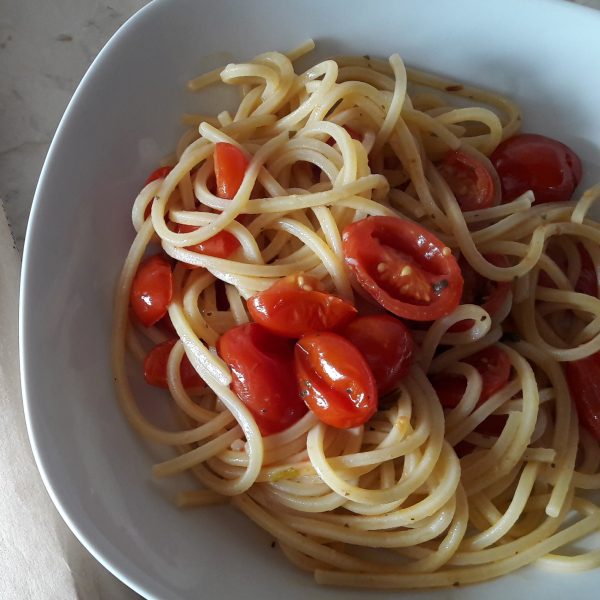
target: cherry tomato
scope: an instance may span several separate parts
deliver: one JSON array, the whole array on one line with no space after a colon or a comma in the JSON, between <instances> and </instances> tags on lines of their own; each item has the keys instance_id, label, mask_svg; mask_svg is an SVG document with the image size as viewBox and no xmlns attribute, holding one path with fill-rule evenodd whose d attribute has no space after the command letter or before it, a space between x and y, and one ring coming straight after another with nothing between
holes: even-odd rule
<instances>
[{"instance_id":1,"label":"cherry tomato","mask_svg":"<svg viewBox=\"0 0 600 600\"><path fill-rule=\"evenodd\" d=\"M358 317L345 327L341 334L347 339L360 351L370 368L377 384L379 395L383 395L394 389L404 378L409 372L413 357L414 343L410 330L399 319L386 314L380 315L370 315Z\"/></svg>"},{"instance_id":2,"label":"cherry tomato","mask_svg":"<svg viewBox=\"0 0 600 600\"><path fill-rule=\"evenodd\" d=\"M304 336L296 345L295 353L296 359L296 372L301 395L309 407L322 422L337 428L349 428L361 425L368 421L377 410L378 399L375 379L365 359L355 346L339 335L331 332L321 332Z\"/></svg>"},{"instance_id":3,"label":"cherry tomato","mask_svg":"<svg viewBox=\"0 0 600 600\"><path fill-rule=\"evenodd\" d=\"M163 388L168 388L167 377L167 364L171 351L178 339L170 339L153 347L144 360L144 376L147 382L152 385ZM180 368L180 374L183 386L186 389L205 387L205 383L194 368L186 355L183 356Z\"/></svg>"},{"instance_id":4,"label":"cherry tomato","mask_svg":"<svg viewBox=\"0 0 600 600\"><path fill-rule=\"evenodd\" d=\"M232 199L238 191L241 184L248 165L248 161L242 151L237 147L231 144L222 142L215 145L214 164L218 196L225 199Z\"/></svg>"},{"instance_id":5,"label":"cherry tomato","mask_svg":"<svg viewBox=\"0 0 600 600\"><path fill-rule=\"evenodd\" d=\"M294 274L281 279L266 290L250 298L247 305L251 317L257 322L274 333L286 337L297 338L313 332L337 329L345 325L356 316L357 310L352 304L334 295L324 292L318 279L304 274Z\"/></svg>"},{"instance_id":6,"label":"cherry tomato","mask_svg":"<svg viewBox=\"0 0 600 600\"><path fill-rule=\"evenodd\" d=\"M461 300L461 304L474 304L480 306L487 311L489 315L493 317L501 308L511 290L511 284L508 282L497 282L486 278L473 269L469 264L462 256L459 261L464 281L464 285ZM474 324L473 320L467 319L456 323L448 330L451 332L460 332L470 329ZM506 257L501 255L488 255L484 257L494 265L501 267L508 267L509 263Z\"/></svg>"},{"instance_id":7,"label":"cherry tomato","mask_svg":"<svg viewBox=\"0 0 600 600\"><path fill-rule=\"evenodd\" d=\"M228 231L223 230L204 241L194 245L186 247L186 249L200 254L207 255L219 258L227 258L237 250L240 246L238 239ZM177 229L178 233L188 233L199 229L194 225L178 224ZM192 265L186 264L187 267L192 269L197 267Z\"/></svg>"},{"instance_id":8,"label":"cherry tomato","mask_svg":"<svg viewBox=\"0 0 600 600\"><path fill-rule=\"evenodd\" d=\"M141 262L133 279L130 294L130 304L133 312L140 322L147 327L152 326L165 316L172 298L172 275L171 266L167 259L160 255L154 255Z\"/></svg>"},{"instance_id":9,"label":"cherry tomato","mask_svg":"<svg viewBox=\"0 0 600 600\"><path fill-rule=\"evenodd\" d=\"M575 285L575 291L596 297L598 296L598 287L596 270L593 261L582 243L577 245L581 261L581 268L578 280ZM548 256L553 260L562 271L566 273L567 269L567 259L564 253L560 251L554 246L550 246L547 251ZM539 285L551 288L557 288L554 282L545 271L541 271L538 279Z\"/></svg>"},{"instance_id":10,"label":"cherry tomato","mask_svg":"<svg viewBox=\"0 0 600 600\"><path fill-rule=\"evenodd\" d=\"M374 216L351 224L343 231L343 245L346 265L364 290L384 307L395 315L416 321L429 321L448 315L458 306L463 288L463 279L457 262L449 249L426 229L410 221L396 217Z\"/></svg>"},{"instance_id":11,"label":"cherry tomato","mask_svg":"<svg viewBox=\"0 0 600 600\"><path fill-rule=\"evenodd\" d=\"M566 145L556 140L536 134L520 134L506 140L500 144L492 154L490 158L500 177L503 202L510 202L528 190L532 190L535 196L535 203L560 202L569 201L582 176L582 166L579 157Z\"/></svg>"},{"instance_id":12,"label":"cherry tomato","mask_svg":"<svg viewBox=\"0 0 600 600\"><path fill-rule=\"evenodd\" d=\"M438 168L454 194L463 212L487 208L493 206L496 198L492 176L486 167L475 157L461 150L452 150L447 152Z\"/></svg>"},{"instance_id":13,"label":"cherry tomato","mask_svg":"<svg viewBox=\"0 0 600 600\"><path fill-rule=\"evenodd\" d=\"M155 180L165 178L172 170L174 166L163 166L165 167L160 167L153 171L146 180L145 185Z\"/></svg>"},{"instance_id":14,"label":"cherry tomato","mask_svg":"<svg viewBox=\"0 0 600 600\"><path fill-rule=\"evenodd\" d=\"M248 323L229 330L218 340L217 347L219 355L230 367L233 377L232 388L253 415L262 434L266 436L284 430L296 422L307 412L307 408L299 394L294 367L294 347L292 342L274 335L257 323Z\"/></svg>"},{"instance_id":15,"label":"cherry tomato","mask_svg":"<svg viewBox=\"0 0 600 600\"><path fill-rule=\"evenodd\" d=\"M563 363L571 396L576 408L580 423L591 433L596 440L600 443L600 351L585 358L576 361Z\"/></svg>"},{"instance_id":16,"label":"cherry tomato","mask_svg":"<svg viewBox=\"0 0 600 600\"><path fill-rule=\"evenodd\" d=\"M461 361L476 367L482 378L482 391L476 406L479 406L501 389L508 383L511 369L510 361L506 353L496 346L490 346ZM440 402L444 408L455 408L463 397L467 384L466 379L462 376L446 374L440 374L432 377L431 382L438 395Z\"/></svg>"}]
</instances>

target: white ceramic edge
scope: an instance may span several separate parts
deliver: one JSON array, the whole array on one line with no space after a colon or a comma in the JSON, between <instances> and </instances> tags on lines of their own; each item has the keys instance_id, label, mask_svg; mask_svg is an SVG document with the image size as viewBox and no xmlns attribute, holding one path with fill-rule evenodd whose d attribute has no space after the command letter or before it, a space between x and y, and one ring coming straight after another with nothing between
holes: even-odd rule
<instances>
[{"instance_id":1,"label":"white ceramic edge","mask_svg":"<svg viewBox=\"0 0 600 600\"><path fill-rule=\"evenodd\" d=\"M163 600L144 587L144 582L139 582L123 571L121 567L113 562L96 549L95 542L86 536L64 508L55 492L44 465L43 456L38 446L30 412L31 404L28 399L27 384L26 348L24 342L26 338L27 323L24 317L30 266L29 259L32 243L29 234L35 222L41 199L44 182L50 167L55 149L60 143L62 131L69 118L72 108L76 104L81 91L98 66L110 52L114 43L127 34L127 30L146 14L155 9L158 5L177 0L152 0L129 18L110 38L95 58L82 78L66 108L52 140L41 171L32 203L25 240L20 285L19 310L19 356L22 397L27 431L35 462L46 490L58 512L69 528L86 549L109 571L134 591L148 600ZM566 0L527 0L537 2L542 10L544 5L570 5L570 10L587 12L591 15L598 16L598 11L588 6L571 3Z\"/></svg>"}]
</instances>

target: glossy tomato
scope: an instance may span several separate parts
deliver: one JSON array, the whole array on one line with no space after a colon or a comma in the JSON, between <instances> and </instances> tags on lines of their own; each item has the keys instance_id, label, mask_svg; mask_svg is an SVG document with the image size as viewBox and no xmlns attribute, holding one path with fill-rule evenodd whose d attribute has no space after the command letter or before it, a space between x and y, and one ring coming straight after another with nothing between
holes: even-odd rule
<instances>
[{"instance_id":1,"label":"glossy tomato","mask_svg":"<svg viewBox=\"0 0 600 600\"><path fill-rule=\"evenodd\" d=\"M582 164L576 153L563 143L544 136L533 134L520 134L506 140L497 147L490 158L500 177L503 202L509 202L531 189L535 196L535 203L569 201L582 176Z\"/></svg>"},{"instance_id":2,"label":"glossy tomato","mask_svg":"<svg viewBox=\"0 0 600 600\"><path fill-rule=\"evenodd\" d=\"M145 185L153 181L165 178L173 170L173 166L163 166L165 167L160 167L153 171L148 177L145 183Z\"/></svg>"},{"instance_id":3,"label":"glossy tomato","mask_svg":"<svg viewBox=\"0 0 600 600\"><path fill-rule=\"evenodd\" d=\"M412 363L414 348L414 341L411 333L404 323L390 314L361 316L355 319L341 331L341 335L350 341L362 354L374 375L379 395L383 395L395 389L408 373Z\"/></svg>"},{"instance_id":4,"label":"glossy tomato","mask_svg":"<svg viewBox=\"0 0 600 600\"><path fill-rule=\"evenodd\" d=\"M319 280L311 276L303 274L295 274L283 278L266 290L250 298L247 305L251 317L257 322L274 333L287 337L298 338L308 333L337 329L345 325L356 316L357 310L352 304L336 296L323 291Z\"/></svg>"},{"instance_id":5,"label":"glossy tomato","mask_svg":"<svg viewBox=\"0 0 600 600\"><path fill-rule=\"evenodd\" d=\"M476 406L481 405L494 394L500 390L508 383L511 369L511 363L506 353L497 346L490 346L462 360L462 361L475 367L482 377L482 391ZM440 374L432 377L431 382L438 395L440 402L444 408L455 408L463 397L467 384L466 379L462 376L447 374Z\"/></svg>"},{"instance_id":6,"label":"glossy tomato","mask_svg":"<svg viewBox=\"0 0 600 600\"><path fill-rule=\"evenodd\" d=\"M147 382L152 385L163 388L168 388L167 375L167 364L171 351L178 339L170 339L153 347L144 360L144 376ZM182 384L185 389L189 389L205 387L205 383L194 368L186 355L183 356L180 368L180 373Z\"/></svg>"},{"instance_id":7,"label":"glossy tomato","mask_svg":"<svg viewBox=\"0 0 600 600\"><path fill-rule=\"evenodd\" d=\"M451 313L459 304L463 287L463 279L457 262L449 249L426 229L410 221L396 217L374 216L351 224L343 231L343 245L346 265L364 290L388 310L398 316L417 321L430 321Z\"/></svg>"},{"instance_id":8,"label":"glossy tomato","mask_svg":"<svg viewBox=\"0 0 600 600\"><path fill-rule=\"evenodd\" d=\"M200 254L207 255L219 258L227 258L237 250L240 246L238 239L228 231L223 230L204 241L194 245L186 247L186 249ZM188 233L199 229L194 225L178 224L177 229L178 233ZM196 268L192 265L186 265L189 268Z\"/></svg>"},{"instance_id":9,"label":"glossy tomato","mask_svg":"<svg viewBox=\"0 0 600 600\"><path fill-rule=\"evenodd\" d=\"M495 192L493 179L487 168L475 157L461 150L452 150L447 152L438 167L440 172L450 187L463 211L470 211L488 208L494 205L497 197Z\"/></svg>"},{"instance_id":10,"label":"glossy tomato","mask_svg":"<svg viewBox=\"0 0 600 600\"><path fill-rule=\"evenodd\" d=\"M375 379L365 359L355 346L339 335L331 332L322 332L304 336L296 345L295 353L296 359L296 372L301 395L309 407L322 422L337 428L349 428L361 425L368 421L377 410L378 399Z\"/></svg>"},{"instance_id":11,"label":"glossy tomato","mask_svg":"<svg viewBox=\"0 0 600 600\"><path fill-rule=\"evenodd\" d=\"M571 396L576 408L580 423L600 442L600 351L588 357L577 361L563 363Z\"/></svg>"},{"instance_id":12,"label":"glossy tomato","mask_svg":"<svg viewBox=\"0 0 600 600\"><path fill-rule=\"evenodd\" d=\"M462 256L459 261L464 282L461 304L474 304L482 307L492 318L500 310L511 290L511 282L499 282L487 279L476 271ZM500 255L485 255L486 260L499 267L510 267L507 257ZM474 321L467 319L456 323L448 330L452 332L458 332L467 330L474 326Z\"/></svg>"},{"instance_id":13,"label":"glossy tomato","mask_svg":"<svg viewBox=\"0 0 600 600\"><path fill-rule=\"evenodd\" d=\"M248 160L242 151L237 147L231 144L222 142L215 145L214 162L217 190L217 195L224 199L232 199L236 194L243 180L248 164Z\"/></svg>"},{"instance_id":14,"label":"glossy tomato","mask_svg":"<svg viewBox=\"0 0 600 600\"><path fill-rule=\"evenodd\" d=\"M130 294L130 303L133 313L144 326L148 327L156 323L165 316L172 298L173 288L171 266L167 259L160 255L154 255L141 262L133 279Z\"/></svg>"},{"instance_id":15,"label":"glossy tomato","mask_svg":"<svg viewBox=\"0 0 600 600\"><path fill-rule=\"evenodd\" d=\"M218 353L231 369L233 377L232 388L253 415L262 434L266 436L283 430L295 423L307 412L307 408L299 393L294 370L294 347L292 342L274 335L257 323L248 323L231 329L221 336L217 344Z\"/></svg>"}]
</instances>

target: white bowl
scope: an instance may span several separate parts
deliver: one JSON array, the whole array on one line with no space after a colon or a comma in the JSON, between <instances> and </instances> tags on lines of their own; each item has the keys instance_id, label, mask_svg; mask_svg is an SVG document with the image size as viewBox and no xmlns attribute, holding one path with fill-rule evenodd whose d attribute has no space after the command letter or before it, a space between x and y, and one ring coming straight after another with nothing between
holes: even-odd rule
<instances>
[{"instance_id":1,"label":"white bowl","mask_svg":"<svg viewBox=\"0 0 600 600\"><path fill-rule=\"evenodd\" d=\"M173 600L199 598L333 598L364 597L365 592L318 588L309 576L289 565L278 550L270 549L271 539L231 508L223 507L186 512L174 508L168 497L168 487L151 481L149 448L130 430L116 402L109 357L113 289L131 239L130 206L147 173L171 150L180 132L179 116L200 100L184 90L186 80L206 70L271 49L287 50L311 36L319 42L315 58L336 53L387 55L398 51L409 64L502 91L516 98L524 108L526 129L557 137L572 146L584 159L586 184L600 179L600 35L600 13L565 3L547 0L480 2L476 0L382 1L307 0L303 2L210 0L154 1L123 26L97 58L74 95L50 149L37 189L27 234L21 296L21 364L26 413L34 452L47 488L65 520L88 549L117 576L144 596ZM578 598L598 597L599 571L573 575L554 574L531 567L498 581L464 589L422 593L421 598L524 597L531 593L547 599L563 597L575 590ZM203 95L203 113L218 109L223 101L221 94Z\"/></svg>"}]
</instances>

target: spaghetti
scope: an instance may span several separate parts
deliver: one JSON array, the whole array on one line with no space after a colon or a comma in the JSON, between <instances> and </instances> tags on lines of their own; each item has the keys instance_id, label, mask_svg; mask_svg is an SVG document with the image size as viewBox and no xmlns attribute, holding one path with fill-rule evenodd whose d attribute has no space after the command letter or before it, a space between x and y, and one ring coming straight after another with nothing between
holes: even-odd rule
<instances>
[{"instance_id":1,"label":"spaghetti","mask_svg":"<svg viewBox=\"0 0 600 600\"><path fill-rule=\"evenodd\" d=\"M185 115L191 128L182 138L168 174L146 184L134 202L132 218L137 233L121 273L116 301L113 356L119 401L131 425L143 438L175 448L178 455L153 466L156 478L190 472L201 486L178 494L179 506L197 506L228 501L276 538L290 562L314 574L319 583L374 588L424 588L473 583L502 575L538 560L560 570L575 571L600 566L600 550L561 553L567 545L600 530L600 508L587 494L600 487L600 448L588 430L580 426L561 363L583 359L600 350L600 299L576 290L584 266L580 248L584 248L596 278L600 270L600 227L586 215L600 192L598 185L575 202L535 204L532 192L476 210L464 211L440 164L448 151L460 150L480 162L492 176L496 195L500 184L488 158L501 142L517 133L522 119L517 105L504 97L406 68L398 54L385 61L365 56L326 60L297 75L292 63L312 49L312 41L287 55L269 51L247 63L230 65L189 82L193 91L220 81L242 91L238 109L215 116ZM490 282L503 282L508 291L492 315L483 304L466 303L426 326L412 327L417 349L413 367L366 424L344 430L324 424L311 410L284 430L263 437L250 409L231 388L232 372L216 351L217 340L226 332L249 321L246 301L286 276L305 272L338 297L356 304L368 296L344 264L343 230L367 217L405 218L431 231L468 268ZM173 410L181 429L166 429L148 420L133 393L126 369L126 350L143 361L150 346L166 339L160 327L143 327L129 316L129 299L133 278L146 252L159 247L176 262L168 313L178 339L169 351L166 377ZM214 194L214 153L217 142L233 145L246 157L247 166L234 196L229 200ZM481 403L484 378L472 357L492 347L507 357L510 380ZM237 250L226 259L191 250L223 231L235 237ZM181 366L186 359L207 386L191 392L183 384ZM456 404L442 407L440 382L463 381ZM502 424L492 435L480 429L491 417Z\"/></svg>"}]
</instances>

